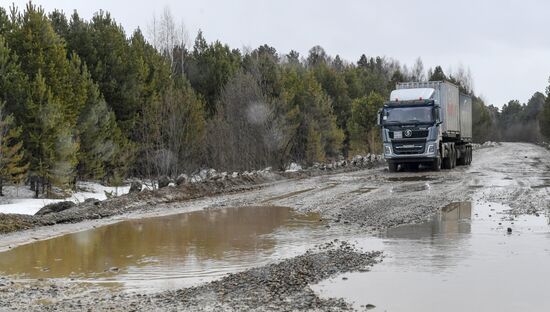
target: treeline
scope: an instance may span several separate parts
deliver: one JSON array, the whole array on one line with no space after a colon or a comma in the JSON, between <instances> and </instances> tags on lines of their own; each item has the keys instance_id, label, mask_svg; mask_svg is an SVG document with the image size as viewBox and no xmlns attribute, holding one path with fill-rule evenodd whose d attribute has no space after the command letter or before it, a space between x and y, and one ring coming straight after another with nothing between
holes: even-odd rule
<instances>
[{"instance_id":1,"label":"treeline","mask_svg":"<svg viewBox=\"0 0 550 312\"><path fill-rule=\"evenodd\" d=\"M472 94L469 76L462 71L447 77L439 66L425 73L420 58L410 69L391 59L363 55L354 63L330 56L319 46L313 47L305 57L294 51L283 54L266 45L253 49L233 49L218 41L208 42L200 31L192 44L187 44L185 33L177 27L168 11L154 22L148 39L139 28L129 35L108 13L100 11L90 20L83 20L76 11L70 17L59 11L49 13L29 3L23 11L13 8L0 10L0 146L1 180L16 183L27 182L37 194L51 194L55 186L64 189L73 187L77 179L92 179L114 184L129 176L152 178L166 175L171 176L205 167L227 170L244 170L272 166L283 168L292 161L309 164L360 153L380 153L379 133L376 124L376 113L397 82L433 79L447 79L459 84L464 91ZM478 140L486 140L486 128L501 125L502 114L475 97L474 132ZM512 115L515 105L509 109Z\"/></svg>"},{"instance_id":2,"label":"treeline","mask_svg":"<svg viewBox=\"0 0 550 312\"><path fill-rule=\"evenodd\" d=\"M473 132L474 140L479 143L488 141L524 142L539 143L550 139L550 99L540 92L536 92L527 102L522 104L517 100L511 100L500 109L492 105L486 106L480 98L474 97L473 108L474 119Z\"/></svg>"},{"instance_id":3,"label":"treeline","mask_svg":"<svg viewBox=\"0 0 550 312\"><path fill-rule=\"evenodd\" d=\"M507 103L500 109L492 105L486 105L483 99L477 96L473 91L471 84L471 79L468 74L461 70L454 76L447 77L441 68L438 65L428 78L431 80L447 80L459 86L461 92L472 96L473 104L472 110L473 118L473 138L474 142L481 143L489 141L531 142L535 143L543 141L545 137L550 139L550 128L544 125L550 125L550 100L543 94L539 92L534 93L526 104L522 104L516 100L512 100ZM547 107L545 114L545 107Z\"/></svg>"}]
</instances>

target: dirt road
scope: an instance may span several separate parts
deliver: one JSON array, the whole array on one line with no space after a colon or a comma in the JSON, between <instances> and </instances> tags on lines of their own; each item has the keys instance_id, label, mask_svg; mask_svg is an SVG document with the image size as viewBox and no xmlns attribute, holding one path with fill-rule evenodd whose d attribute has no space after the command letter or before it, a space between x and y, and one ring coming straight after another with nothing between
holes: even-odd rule
<instances>
[{"instance_id":1,"label":"dirt road","mask_svg":"<svg viewBox=\"0 0 550 312\"><path fill-rule=\"evenodd\" d=\"M509 227L513 234L532 231L537 225L537 233L549 233L545 217L550 185L550 152L536 145L516 143L504 143L497 146L476 150L472 166L439 172L423 171L390 173L384 168L380 168L307 178L276 181L252 190L162 205L125 215L74 224L62 224L4 235L0 240L0 248L20 257L40 258L42 262L55 261L63 262L62 256L52 259L24 254L33 250L47 250L48 254L56 254L50 249L61 241L52 240L45 244L24 250L18 245L87 229L99 240L89 244L109 246L109 240L123 232L117 222L126 221L124 241L131 242L146 238L136 236L150 225L139 218L164 216L173 219L170 215L199 211L205 214L176 221L182 227L211 222L205 236L222 227L231 227L230 222L239 222L238 229L247 229L248 223L258 226L241 231L239 238L233 238L234 230L221 232L202 245L200 234L174 244L190 247L164 258L161 254L170 248L159 249L158 253L138 260L134 249L115 255L127 259L116 267L95 267L86 273L86 284L75 288L70 279L80 279L61 270L58 277L53 265L30 263L12 270L12 275L0 281L0 299L8 309L18 309L29 304L37 309L112 308L153 309L238 310L341 310L370 308L372 302L363 302L349 288L360 289L369 284L369 274L378 282L390 279L398 285L400 276L393 275L395 267L417 265L403 259L425 259L426 255L411 247L427 238L443 245L463 242L448 237L480 237L472 228L482 228L495 237L506 237ZM160 270L143 259L161 262L166 258L175 263L166 272L172 273L199 268L210 279L191 279L196 286L189 288L186 283L160 286L145 294L138 287L130 292L124 287L131 278L121 278L137 268ZM441 209L457 203L468 203L468 217L434 222ZM366 269L371 266L385 268L386 263L375 265L380 259L377 249L393 260L393 266L383 272L361 273L349 282L339 274ZM243 215L227 216L234 207L264 207L259 217L248 211ZM308 217L302 219L286 211L275 214L265 212L265 207L285 207ZM110 281L123 287L108 288L92 283L105 272L109 273L101 282ZM332 241L336 237L344 241L357 242L366 252ZM147 247L166 244L166 236L161 233ZM321 284L330 276L339 280L333 288ZM524 215L540 218L522 225L517 220ZM0 264L13 263L0 252ZM38 281L18 278L14 275L42 278ZM99 253L94 249L96 257L113 257L108 253ZM81 236L75 253L84 248ZM162 226L150 226L153 232L162 231ZM377 305L385 306L384 298L379 296ZM52 274L33 275L37 269ZM174 261L173 255L187 259L182 262ZM147 282L148 271L139 277ZM448 255L458 257L464 249ZM227 260L232 254L237 259L234 263ZM536 241L543 245L548 237ZM96 235L100 229L109 234ZM474 255L479 251L474 249L467 251ZM529 310L538 310L537 302ZM73 267L83 267L78 260ZM374 293L376 287L365 287ZM260 238L250 243L251 236ZM316 243L324 246L311 249ZM178 237L190 234L178 232ZM87 258L74 253L75 258ZM436 249L445 256L447 251ZM290 275L290 282L282 282ZM335 296L346 299L328 299ZM353 306L351 301L362 302ZM84 241L92 240L89 234ZM311 284L321 283L312 289Z\"/></svg>"}]
</instances>

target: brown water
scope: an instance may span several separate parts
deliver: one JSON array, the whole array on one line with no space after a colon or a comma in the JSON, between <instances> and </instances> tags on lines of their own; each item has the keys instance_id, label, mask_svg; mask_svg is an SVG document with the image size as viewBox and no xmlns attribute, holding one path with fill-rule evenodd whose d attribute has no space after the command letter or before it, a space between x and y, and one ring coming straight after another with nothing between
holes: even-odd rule
<instances>
[{"instance_id":1,"label":"brown water","mask_svg":"<svg viewBox=\"0 0 550 312\"><path fill-rule=\"evenodd\" d=\"M345 274L312 286L322 297L342 297L353 303L358 310L369 304L375 306L375 311L550 311L550 298L547 285L550 274L550 227L545 216L522 215L512 216L506 213L508 207L497 203L475 201L451 204L445 208L429 222L415 225L407 225L388 230L379 240L382 246L373 247L372 238L358 238L357 243L365 249L383 249L386 257L383 262L374 266L370 272ZM508 226L512 229L512 234L507 233Z\"/></svg>"},{"instance_id":2,"label":"brown water","mask_svg":"<svg viewBox=\"0 0 550 312\"><path fill-rule=\"evenodd\" d=\"M23 279L32 278L71 278L78 282L91 282L119 286L131 290L160 290L187 286L217 278L227 273L239 271L255 266L259 266L278 259L299 254L316 243L327 239L325 227L318 214L298 214L286 207L265 206L236 208L214 209L172 216L126 221L94 229L21 246L0 254L0 273Z\"/></svg>"}]
</instances>

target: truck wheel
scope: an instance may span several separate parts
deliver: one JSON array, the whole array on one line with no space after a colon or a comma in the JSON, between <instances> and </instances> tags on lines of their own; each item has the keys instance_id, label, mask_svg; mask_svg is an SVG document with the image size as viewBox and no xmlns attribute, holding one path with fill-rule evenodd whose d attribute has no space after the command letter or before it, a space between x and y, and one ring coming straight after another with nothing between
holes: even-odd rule
<instances>
[{"instance_id":1,"label":"truck wheel","mask_svg":"<svg viewBox=\"0 0 550 312\"><path fill-rule=\"evenodd\" d=\"M398 168L398 164L396 163L388 163L388 168L390 172L397 172Z\"/></svg>"},{"instance_id":2,"label":"truck wheel","mask_svg":"<svg viewBox=\"0 0 550 312\"><path fill-rule=\"evenodd\" d=\"M460 154L461 157L456 160L456 165L458 166L462 166L467 164L468 154L468 148L465 146L460 149L461 153Z\"/></svg>"},{"instance_id":3,"label":"truck wheel","mask_svg":"<svg viewBox=\"0 0 550 312\"><path fill-rule=\"evenodd\" d=\"M456 155L456 150L454 146L453 144L453 146L451 156L451 169L452 169L456 167L456 160L457 162Z\"/></svg>"},{"instance_id":4,"label":"truck wheel","mask_svg":"<svg viewBox=\"0 0 550 312\"><path fill-rule=\"evenodd\" d=\"M452 167L452 163L451 158L452 154L452 150L450 150L447 155L447 157L443 158L442 164L442 168L445 169L451 169Z\"/></svg>"},{"instance_id":5,"label":"truck wheel","mask_svg":"<svg viewBox=\"0 0 550 312\"><path fill-rule=\"evenodd\" d=\"M432 169L435 171L439 171L441 170L442 164L441 157L438 157L437 159L433 161L432 165Z\"/></svg>"}]
</instances>

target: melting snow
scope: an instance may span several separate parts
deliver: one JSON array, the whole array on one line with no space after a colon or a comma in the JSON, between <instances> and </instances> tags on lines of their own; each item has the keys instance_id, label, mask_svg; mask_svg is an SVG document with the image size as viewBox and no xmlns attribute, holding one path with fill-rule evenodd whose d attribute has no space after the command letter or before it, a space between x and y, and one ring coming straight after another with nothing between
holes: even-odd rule
<instances>
[{"instance_id":1,"label":"melting snow","mask_svg":"<svg viewBox=\"0 0 550 312\"><path fill-rule=\"evenodd\" d=\"M128 193L130 186L126 185L119 187L107 187L98 183L90 182L78 182L77 184L78 192L73 193L70 197L63 199L33 199L34 193L25 186L17 188L12 186L4 186L4 197L0 197L0 213L9 213L33 215L45 205L68 200L77 203L82 202L86 199L91 198L95 198L99 200L105 200L107 197L105 192L109 192L116 196Z\"/></svg>"}]
</instances>

